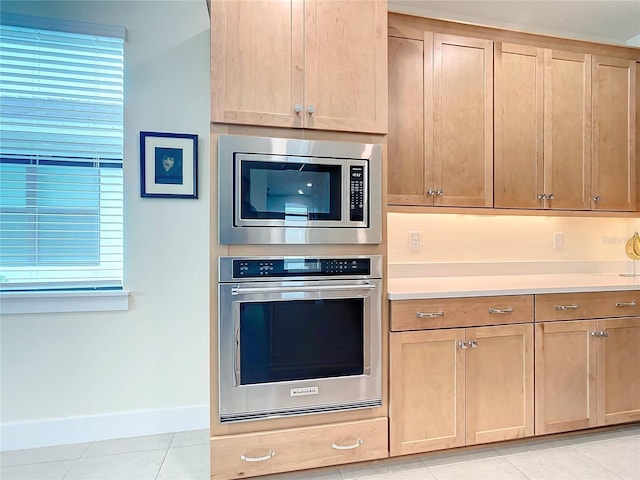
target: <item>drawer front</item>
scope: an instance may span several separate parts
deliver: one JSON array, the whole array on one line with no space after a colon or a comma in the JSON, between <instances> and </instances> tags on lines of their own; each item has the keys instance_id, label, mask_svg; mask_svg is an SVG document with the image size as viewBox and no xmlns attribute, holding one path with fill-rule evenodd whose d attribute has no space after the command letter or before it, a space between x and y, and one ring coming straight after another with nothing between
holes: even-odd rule
<instances>
[{"instance_id":1,"label":"drawer front","mask_svg":"<svg viewBox=\"0 0 640 480\"><path fill-rule=\"evenodd\" d=\"M533 322L533 295L528 295L511 296L474 297L439 299L391 301L391 331L434 329L452 327L461 327Z\"/></svg>"},{"instance_id":2,"label":"drawer front","mask_svg":"<svg viewBox=\"0 0 640 480\"><path fill-rule=\"evenodd\" d=\"M212 437L211 444L211 479L216 480L224 480L257 476L267 474L384 458L388 457L387 426L387 417L368 420L247 434Z\"/></svg>"},{"instance_id":3,"label":"drawer front","mask_svg":"<svg viewBox=\"0 0 640 480\"><path fill-rule=\"evenodd\" d=\"M560 294L541 294L535 296L535 322L565 320L635 316L640 315L640 291L616 291L611 292L566 293Z\"/></svg>"}]
</instances>

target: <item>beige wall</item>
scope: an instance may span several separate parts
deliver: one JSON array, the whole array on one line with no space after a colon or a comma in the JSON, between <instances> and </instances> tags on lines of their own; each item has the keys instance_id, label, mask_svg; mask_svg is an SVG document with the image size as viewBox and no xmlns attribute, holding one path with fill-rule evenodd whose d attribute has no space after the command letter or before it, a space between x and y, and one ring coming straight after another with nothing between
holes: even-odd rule
<instances>
[{"instance_id":1,"label":"beige wall","mask_svg":"<svg viewBox=\"0 0 640 480\"><path fill-rule=\"evenodd\" d=\"M388 213L388 260L390 264L425 262L480 262L592 260L601 261L627 261L624 249L625 240L636 230L640 230L640 220L627 218L601 218L491 215ZM410 250L409 237L411 231L421 232L422 245L420 250ZM555 232L564 232L564 248L553 249L553 236Z\"/></svg>"}]
</instances>

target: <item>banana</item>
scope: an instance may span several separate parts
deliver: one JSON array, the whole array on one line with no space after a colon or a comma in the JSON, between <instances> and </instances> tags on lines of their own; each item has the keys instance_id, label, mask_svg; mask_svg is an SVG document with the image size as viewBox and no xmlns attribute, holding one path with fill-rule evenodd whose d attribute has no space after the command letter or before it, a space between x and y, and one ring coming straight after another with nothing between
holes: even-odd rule
<instances>
[{"instance_id":1,"label":"banana","mask_svg":"<svg viewBox=\"0 0 640 480\"><path fill-rule=\"evenodd\" d=\"M635 241L634 239L633 247L634 253L639 256L640 256L640 234L637 233L637 231L634 235Z\"/></svg>"},{"instance_id":2,"label":"banana","mask_svg":"<svg viewBox=\"0 0 640 480\"><path fill-rule=\"evenodd\" d=\"M626 255L630 258L634 260L640 260L640 235L636 231L633 236L626 241L625 248Z\"/></svg>"}]
</instances>

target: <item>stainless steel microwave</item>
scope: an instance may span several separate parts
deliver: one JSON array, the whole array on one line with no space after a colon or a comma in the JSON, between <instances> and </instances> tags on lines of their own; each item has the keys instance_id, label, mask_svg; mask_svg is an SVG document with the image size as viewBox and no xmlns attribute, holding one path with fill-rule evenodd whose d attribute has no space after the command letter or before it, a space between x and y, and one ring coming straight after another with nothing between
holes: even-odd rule
<instances>
[{"instance_id":1,"label":"stainless steel microwave","mask_svg":"<svg viewBox=\"0 0 640 480\"><path fill-rule=\"evenodd\" d=\"M376 144L239 136L220 136L218 150L219 240L221 244L375 244L381 243L381 146Z\"/></svg>"}]
</instances>

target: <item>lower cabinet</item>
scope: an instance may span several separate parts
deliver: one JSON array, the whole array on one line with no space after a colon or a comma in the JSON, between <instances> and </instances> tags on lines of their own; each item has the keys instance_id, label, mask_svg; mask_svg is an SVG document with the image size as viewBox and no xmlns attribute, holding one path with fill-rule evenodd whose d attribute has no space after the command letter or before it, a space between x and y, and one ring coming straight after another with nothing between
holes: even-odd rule
<instances>
[{"instance_id":1,"label":"lower cabinet","mask_svg":"<svg viewBox=\"0 0 640 480\"><path fill-rule=\"evenodd\" d=\"M392 333L390 348L390 455L401 455L530 436L534 434L533 333L533 324L515 324L511 325L432 330Z\"/></svg>"},{"instance_id":2,"label":"lower cabinet","mask_svg":"<svg viewBox=\"0 0 640 480\"><path fill-rule=\"evenodd\" d=\"M536 403L536 435L560 432L640 420L640 317L547 322L535 324L536 346L535 375Z\"/></svg>"},{"instance_id":3,"label":"lower cabinet","mask_svg":"<svg viewBox=\"0 0 640 480\"><path fill-rule=\"evenodd\" d=\"M216 480L224 480L257 476L287 471L298 470L383 458L388 457L388 421L385 417L366 420L263 432L215 437L211 438L211 479Z\"/></svg>"}]
</instances>

